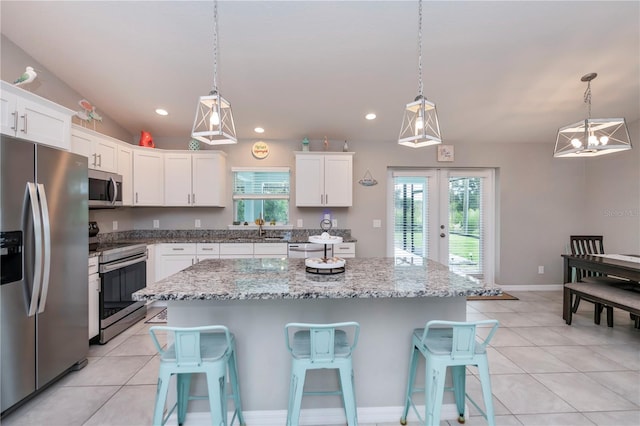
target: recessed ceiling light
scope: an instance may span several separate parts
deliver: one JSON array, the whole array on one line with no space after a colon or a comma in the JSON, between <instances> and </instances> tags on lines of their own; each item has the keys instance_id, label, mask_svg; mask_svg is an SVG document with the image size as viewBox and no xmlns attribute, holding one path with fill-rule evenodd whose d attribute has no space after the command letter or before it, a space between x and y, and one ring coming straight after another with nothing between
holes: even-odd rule
<instances>
[{"instance_id":1,"label":"recessed ceiling light","mask_svg":"<svg viewBox=\"0 0 640 426\"><path fill-rule=\"evenodd\" d=\"M368 120L374 120L376 118L376 114L374 113L370 113L366 114L365 118Z\"/></svg>"},{"instance_id":2,"label":"recessed ceiling light","mask_svg":"<svg viewBox=\"0 0 640 426\"><path fill-rule=\"evenodd\" d=\"M257 133L264 133L265 130L263 130L265 129L261 127L257 127L253 130Z\"/></svg>"},{"instance_id":3,"label":"recessed ceiling light","mask_svg":"<svg viewBox=\"0 0 640 426\"><path fill-rule=\"evenodd\" d=\"M164 116L168 115L168 112L164 109L159 108L154 111L159 115Z\"/></svg>"}]
</instances>

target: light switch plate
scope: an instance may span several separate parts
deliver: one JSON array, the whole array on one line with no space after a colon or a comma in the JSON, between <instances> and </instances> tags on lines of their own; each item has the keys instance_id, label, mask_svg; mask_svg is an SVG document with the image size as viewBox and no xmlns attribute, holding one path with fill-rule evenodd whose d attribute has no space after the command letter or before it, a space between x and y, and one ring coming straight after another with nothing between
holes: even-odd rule
<instances>
[{"instance_id":1,"label":"light switch plate","mask_svg":"<svg viewBox=\"0 0 640 426\"><path fill-rule=\"evenodd\" d=\"M199 219L195 219L195 228L200 228L201 226L201 220Z\"/></svg>"},{"instance_id":2,"label":"light switch plate","mask_svg":"<svg viewBox=\"0 0 640 426\"><path fill-rule=\"evenodd\" d=\"M381 220L377 219L374 219L373 222L373 228L380 228L381 226Z\"/></svg>"},{"instance_id":3,"label":"light switch plate","mask_svg":"<svg viewBox=\"0 0 640 426\"><path fill-rule=\"evenodd\" d=\"M336 228L338 227L338 223L337 219L332 219L331 221L332 225L332 228Z\"/></svg>"},{"instance_id":4,"label":"light switch plate","mask_svg":"<svg viewBox=\"0 0 640 426\"><path fill-rule=\"evenodd\" d=\"M118 229L118 223L117 221L113 221L112 224L112 230L115 231Z\"/></svg>"},{"instance_id":5,"label":"light switch plate","mask_svg":"<svg viewBox=\"0 0 640 426\"><path fill-rule=\"evenodd\" d=\"M538 274L544 274L544 266L538 266Z\"/></svg>"},{"instance_id":6,"label":"light switch plate","mask_svg":"<svg viewBox=\"0 0 640 426\"><path fill-rule=\"evenodd\" d=\"M153 228L159 228L159 220L153 220Z\"/></svg>"},{"instance_id":7,"label":"light switch plate","mask_svg":"<svg viewBox=\"0 0 640 426\"><path fill-rule=\"evenodd\" d=\"M301 219L297 219L297 226L298 228L302 228L303 226L303 220Z\"/></svg>"}]
</instances>

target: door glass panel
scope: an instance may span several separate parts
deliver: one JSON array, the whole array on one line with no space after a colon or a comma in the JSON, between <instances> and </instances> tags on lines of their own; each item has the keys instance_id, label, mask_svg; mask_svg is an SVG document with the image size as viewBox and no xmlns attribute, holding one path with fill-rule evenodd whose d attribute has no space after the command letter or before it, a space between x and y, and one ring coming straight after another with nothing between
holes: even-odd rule
<instances>
[{"instance_id":1,"label":"door glass panel","mask_svg":"<svg viewBox=\"0 0 640 426\"><path fill-rule=\"evenodd\" d=\"M428 230L428 219L427 208L428 202L427 177L394 177L394 258L404 258L411 263L422 263L422 259L428 257L428 233L424 231Z\"/></svg>"},{"instance_id":2,"label":"door glass panel","mask_svg":"<svg viewBox=\"0 0 640 426\"><path fill-rule=\"evenodd\" d=\"M448 220L449 234L448 263L451 270L475 276L481 278L483 271L483 244L482 239L484 230L482 216L482 179L477 177L449 177L449 214Z\"/></svg>"}]
</instances>

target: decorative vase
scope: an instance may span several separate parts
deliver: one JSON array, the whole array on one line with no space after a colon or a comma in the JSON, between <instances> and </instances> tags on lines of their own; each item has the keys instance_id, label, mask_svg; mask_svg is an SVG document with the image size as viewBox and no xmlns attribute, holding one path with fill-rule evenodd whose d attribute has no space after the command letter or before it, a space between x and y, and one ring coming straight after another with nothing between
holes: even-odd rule
<instances>
[{"instance_id":1,"label":"decorative vase","mask_svg":"<svg viewBox=\"0 0 640 426\"><path fill-rule=\"evenodd\" d=\"M200 149L200 142L197 140L193 139L189 142L188 147L189 150L193 150L195 151Z\"/></svg>"}]
</instances>

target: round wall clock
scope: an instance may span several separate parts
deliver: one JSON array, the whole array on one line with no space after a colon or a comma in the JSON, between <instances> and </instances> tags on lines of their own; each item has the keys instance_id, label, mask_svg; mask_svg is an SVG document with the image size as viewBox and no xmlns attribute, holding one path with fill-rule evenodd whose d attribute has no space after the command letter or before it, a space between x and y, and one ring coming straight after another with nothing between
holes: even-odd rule
<instances>
[{"instance_id":1,"label":"round wall clock","mask_svg":"<svg viewBox=\"0 0 640 426\"><path fill-rule=\"evenodd\" d=\"M269 147L267 143L260 141L253 143L252 150L252 154L255 158L259 159L263 159L267 157L269 154Z\"/></svg>"}]
</instances>

